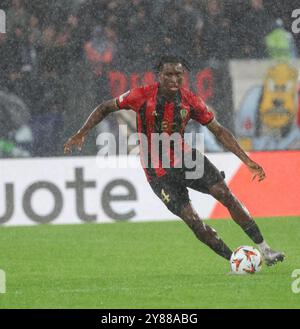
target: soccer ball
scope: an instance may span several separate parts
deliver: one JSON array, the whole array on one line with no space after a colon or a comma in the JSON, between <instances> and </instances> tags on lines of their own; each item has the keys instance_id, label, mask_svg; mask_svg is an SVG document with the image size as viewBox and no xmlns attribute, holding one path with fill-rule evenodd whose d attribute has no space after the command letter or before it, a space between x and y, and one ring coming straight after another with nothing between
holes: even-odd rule
<instances>
[{"instance_id":1,"label":"soccer ball","mask_svg":"<svg viewBox=\"0 0 300 329\"><path fill-rule=\"evenodd\" d=\"M235 250L232 254L230 259L230 263L231 271L236 274L253 274L260 271L262 266L262 257L259 251L253 247L251 246L241 246Z\"/></svg>"}]
</instances>

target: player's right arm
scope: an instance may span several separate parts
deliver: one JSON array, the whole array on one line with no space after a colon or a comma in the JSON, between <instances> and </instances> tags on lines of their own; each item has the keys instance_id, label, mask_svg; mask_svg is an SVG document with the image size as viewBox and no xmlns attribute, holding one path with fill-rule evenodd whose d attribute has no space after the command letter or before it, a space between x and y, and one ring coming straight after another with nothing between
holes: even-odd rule
<instances>
[{"instance_id":1,"label":"player's right arm","mask_svg":"<svg viewBox=\"0 0 300 329\"><path fill-rule=\"evenodd\" d=\"M77 133L68 139L64 146L64 153L66 154L72 152L72 148L73 146L77 147L80 152L85 139L88 134L91 129L92 129L98 124L110 113L119 110L119 107L116 102L116 99L113 99L102 103L94 109L82 127L78 131Z\"/></svg>"},{"instance_id":2,"label":"player's right arm","mask_svg":"<svg viewBox=\"0 0 300 329\"><path fill-rule=\"evenodd\" d=\"M106 117L109 113L117 111L123 109L132 109L137 113L144 99L144 88L140 88L135 88L123 94L117 98L105 102L96 107L90 115L82 127L77 133L68 139L64 146L64 153L71 153L73 146L77 147L80 152L85 139L85 138L91 129L92 129Z\"/></svg>"}]
</instances>

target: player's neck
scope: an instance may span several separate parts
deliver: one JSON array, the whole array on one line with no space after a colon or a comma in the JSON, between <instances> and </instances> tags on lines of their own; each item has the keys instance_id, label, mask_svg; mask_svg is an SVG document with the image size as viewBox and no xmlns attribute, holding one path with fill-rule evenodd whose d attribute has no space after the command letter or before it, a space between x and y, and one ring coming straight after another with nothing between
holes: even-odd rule
<instances>
[{"instance_id":1,"label":"player's neck","mask_svg":"<svg viewBox=\"0 0 300 329\"><path fill-rule=\"evenodd\" d=\"M178 92L179 91L174 92L171 92L167 90L163 87L160 85L159 84L158 93L159 95L164 97L169 101L173 101L175 99Z\"/></svg>"}]
</instances>

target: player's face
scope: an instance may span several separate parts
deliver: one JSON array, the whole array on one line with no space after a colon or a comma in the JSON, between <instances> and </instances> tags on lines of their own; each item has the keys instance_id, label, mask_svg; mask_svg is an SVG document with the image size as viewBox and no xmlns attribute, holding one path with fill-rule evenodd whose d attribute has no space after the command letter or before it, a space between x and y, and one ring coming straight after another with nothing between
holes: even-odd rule
<instances>
[{"instance_id":1,"label":"player's face","mask_svg":"<svg viewBox=\"0 0 300 329\"><path fill-rule=\"evenodd\" d=\"M177 92L178 90L182 85L183 81L184 69L181 63L174 64L172 63L167 63L165 64L164 64L162 69L160 73L159 74L159 81L162 88L168 93L172 94Z\"/></svg>"}]
</instances>

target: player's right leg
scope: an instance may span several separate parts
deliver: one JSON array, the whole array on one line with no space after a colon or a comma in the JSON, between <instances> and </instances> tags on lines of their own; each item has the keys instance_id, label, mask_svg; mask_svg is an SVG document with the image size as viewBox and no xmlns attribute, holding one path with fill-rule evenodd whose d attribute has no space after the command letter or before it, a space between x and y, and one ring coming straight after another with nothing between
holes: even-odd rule
<instances>
[{"instance_id":1,"label":"player's right leg","mask_svg":"<svg viewBox=\"0 0 300 329\"><path fill-rule=\"evenodd\" d=\"M182 219L191 229L199 240L207 245L219 255L228 260L230 259L232 252L228 246L219 238L215 230L203 222L193 208L190 202L187 188L184 185L181 179L164 177L153 181L150 185L155 193L165 204L170 211Z\"/></svg>"},{"instance_id":2,"label":"player's right leg","mask_svg":"<svg viewBox=\"0 0 300 329\"><path fill-rule=\"evenodd\" d=\"M229 261L232 254L232 252L230 249L218 235L214 229L207 225L201 220L199 216L193 208L190 202L182 208L180 216L184 221L191 229L199 240L204 243L208 246L219 255L223 257Z\"/></svg>"}]
</instances>

